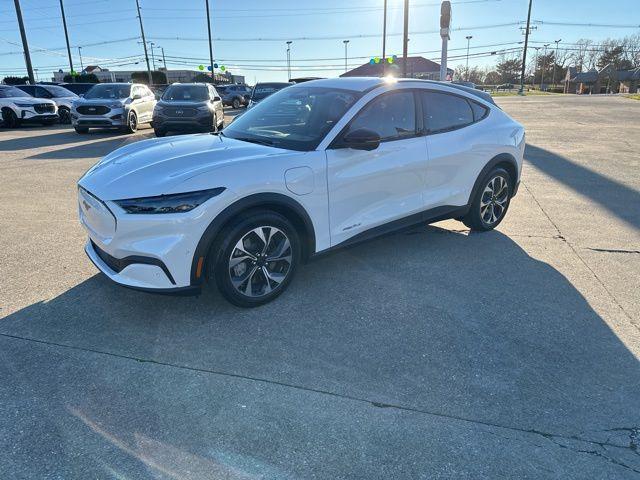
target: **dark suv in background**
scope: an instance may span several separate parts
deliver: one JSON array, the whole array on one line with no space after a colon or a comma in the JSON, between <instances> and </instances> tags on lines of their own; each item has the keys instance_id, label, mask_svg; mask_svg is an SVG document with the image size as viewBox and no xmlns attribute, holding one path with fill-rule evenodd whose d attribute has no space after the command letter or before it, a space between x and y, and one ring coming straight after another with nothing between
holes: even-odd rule
<instances>
[{"instance_id":1,"label":"dark suv in background","mask_svg":"<svg viewBox=\"0 0 640 480\"><path fill-rule=\"evenodd\" d=\"M251 88L246 85L238 84L226 85L217 87L221 94L224 107L225 106L231 106L235 109L239 108L242 106L247 106L249 101L249 97L251 93Z\"/></svg>"},{"instance_id":2,"label":"dark suv in background","mask_svg":"<svg viewBox=\"0 0 640 480\"><path fill-rule=\"evenodd\" d=\"M204 83L175 83L166 88L159 102L155 106L152 123L156 136L161 137L166 135L170 131L192 132L215 131L224 128L224 116L222 100L216 90L212 85Z\"/></svg>"}]
</instances>

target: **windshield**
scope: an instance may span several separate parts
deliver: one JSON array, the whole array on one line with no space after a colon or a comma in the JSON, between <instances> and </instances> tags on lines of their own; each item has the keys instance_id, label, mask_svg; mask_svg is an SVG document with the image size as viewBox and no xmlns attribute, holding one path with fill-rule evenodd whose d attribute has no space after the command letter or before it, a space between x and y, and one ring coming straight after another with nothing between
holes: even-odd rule
<instances>
[{"instance_id":1,"label":"windshield","mask_svg":"<svg viewBox=\"0 0 640 480\"><path fill-rule=\"evenodd\" d=\"M282 90L272 95L239 117L223 131L224 136L250 142L264 144L276 147L294 150L307 151L315 149L320 142L335 124L357 100L361 94L353 91L315 87L296 86Z\"/></svg>"},{"instance_id":2,"label":"windshield","mask_svg":"<svg viewBox=\"0 0 640 480\"><path fill-rule=\"evenodd\" d=\"M203 85L172 85L167 88L162 97L162 100L169 101L204 101L209 99L207 87Z\"/></svg>"},{"instance_id":3,"label":"windshield","mask_svg":"<svg viewBox=\"0 0 640 480\"><path fill-rule=\"evenodd\" d=\"M286 87L292 85L288 83L263 83L261 84L257 84L254 88L251 95L251 100L256 101L261 100Z\"/></svg>"},{"instance_id":4,"label":"windshield","mask_svg":"<svg viewBox=\"0 0 640 480\"><path fill-rule=\"evenodd\" d=\"M130 94L131 85L123 84L97 84L90 89L85 95L84 98L89 99L119 99L128 98Z\"/></svg>"},{"instance_id":5,"label":"windshield","mask_svg":"<svg viewBox=\"0 0 640 480\"><path fill-rule=\"evenodd\" d=\"M0 98L4 98L25 97L31 97L31 95L16 87L5 87L0 89Z\"/></svg>"},{"instance_id":6,"label":"windshield","mask_svg":"<svg viewBox=\"0 0 640 480\"><path fill-rule=\"evenodd\" d=\"M79 96L63 87L59 86L47 86L46 88L44 87L53 97L76 97Z\"/></svg>"}]
</instances>

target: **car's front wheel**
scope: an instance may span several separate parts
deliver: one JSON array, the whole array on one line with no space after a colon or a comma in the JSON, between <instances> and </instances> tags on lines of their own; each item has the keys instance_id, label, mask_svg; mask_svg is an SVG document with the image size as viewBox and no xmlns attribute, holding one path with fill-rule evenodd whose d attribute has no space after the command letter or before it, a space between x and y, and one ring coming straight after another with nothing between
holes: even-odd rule
<instances>
[{"instance_id":1,"label":"car's front wheel","mask_svg":"<svg viewBox=\"0 0 640 480\"><path fill-rule=\"evenodd\" d=\"M10 108L6 108L2 110L2 115L3 125L7 128L15 128L20 125L20 121L15 113Z\"/></svg>"},{"instance_id":2,"label":"car's front wheel","mask_svg":"<svg viewBox=\"0 0 640 480\"><path fill-rule=\"evenodd\" d=\"M463 223L472 230L477 231L486 231L491 230L498 226L505 216L509 206L514 185L510 175L504 168L495 168L484 177L474 198L470 209L466 216L462 218Z\"/></svg>"},{"instance_id":3,"label":"car's front wheel","mask_svg":"<svg viewBox=\"0 0 640 480\"><path fill-rule=\"evenodd\" d=\"M300 258L301 247L299 237L293 225L284 217L274 212L264 211L241 216L223 231L218 242L214 245L211 256L214 262L213 274L221 294L230 302L241 307L255 307L273 300L283 292L291 281Z\"/></svg>"},{"instance_id":4,"label":"car's front wheel","mask_svg":"<svg viewBox=\"0 0 640 480\"><path fill-rule=\"evenodd\" d=\"M136 113L134 111L130 111L127 117L127 123L125 126L121 127L123 132L126 133L135 133L137 130L138 125L138 121Z\"/></svg>"},{"instance_id":5,"label":"car's front wheel","mask_svg":"<svg viewBox=\"0 0 640 480\"><path fill-rule=\"evenodd\" d=\"M232 102L232 107L235 109L239 109L241 104L240 100L238 98L234 98Z\"/></svg>"}]
</instances>

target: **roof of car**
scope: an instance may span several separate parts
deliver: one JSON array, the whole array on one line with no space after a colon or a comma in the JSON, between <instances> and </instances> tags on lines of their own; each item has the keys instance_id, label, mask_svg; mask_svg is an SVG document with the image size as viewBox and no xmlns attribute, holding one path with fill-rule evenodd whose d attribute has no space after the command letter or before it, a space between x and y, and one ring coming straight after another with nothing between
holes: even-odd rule
<instances>
[{"instance_id":1,"label":"roof of car","mask_svg":"<svg viewBox=\"0 0 640 480\"><path fill-rule=\"evenodd\" d=\"M433 80L429 80L405 78L388 80L380 77L341 77L339 78L334 78L315 80L310 81L298 86L302 88L312 86L331 88L338 88L363 92L385 85L386 82L405 82L418 83L428 85L435 85L447 87L473 95L495 105L492 97L488 93L461 85L453 84L450 82L442 82Z\"/></svg>"}]
</instances>

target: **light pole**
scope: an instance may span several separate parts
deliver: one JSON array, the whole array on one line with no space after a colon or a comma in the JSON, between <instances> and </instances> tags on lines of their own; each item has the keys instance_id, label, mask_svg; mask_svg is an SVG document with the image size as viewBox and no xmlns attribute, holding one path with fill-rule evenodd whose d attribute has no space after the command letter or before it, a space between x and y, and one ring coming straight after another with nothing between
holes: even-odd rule
<instances>
[{"instance_id":1,"label":"light pole","mask_svg":"<svg viewBox=\"0 0 640 480\"><path fill-rule=\"evenodd\" d=\"M164 66L165 70L167 68L166 63L165 55L163 47L155 45L157 46L153 47L153 48L160 49L162 53L162 62Z\"/></svg>"},{"instance_id":2,"label":"light pole","mask_svg":"<svg viewBox=\"0 0 640 480\"><path fill-rule=\"evenodd\" d=\"M36 83L35 82L31 60L26 33L24 26L22 14L19 0L14 0L15 8L23 47L25 62L28 74L30 84Z\"/></svg>"},{"instance_id":3,"label":"light pole","mask_svg":"<svg viewBox=\"0 0 640 480\"><path fill-rule=\"evenodd\" d=\"M343 40L345 51L345 74L347 71L347 64L348 56L347 51L349 40Z\"/></svg>"},{"instance_id":4,"label":"light pole","mask_svg":"<svg viewBox=\"0 0 640 480\"><path fill-rule=\"evenodd\" d=\"M292 79L291 78L291 71L290 58L291 60L290 52L292 41L287 41L286 44L287 44L287 48L286 52L287 56L287 64L288 80Z\"/></svg>"},{"instance_id":5,"label":"light pole","mask_svg":"<svg viewBox=\"0 0 640 480\"><path fill-rule=\"evenodd\" d=\"M466 80L469 81L469 58L470 40L474 37L470 35L465 37L467 41L467 46L466 65Z\"/></svg>"},{"instance_id":6,"label":"light pole","mask_svg":"<svg viewBox=\"0 0 640 480\"><path fill-rule=\"evenodd\" d=\"M553 77L552 84L555 88L556 65L557 65L558 55L558 49L559 43L563 40L561 39L557 40L553 42L556 43L556 50L553 65Z\"/></svg>"},{"instance_id":7,"label":"light pole","mask_svg":"<svg viewBox=\"0 0 640 480\"><path fill-rule=\"evenodd\" d=\"M81 54L82 47L80 46L77 47L78 50L80 62L81 68L81 73L82 73L84 69L83 65L82 56L82 52Z\"/></svg>"},{"instance_id":8,"label":"light pole","mask_svg":"<svg viewBox=\"0 0 640 480\"><path fill-rule=\"evenodd\" d=\"M139 0L136 0L137 16L139 20L139 23L144 51L148 77L149 86L153 85L153 81L149 61L147 48L147 44L144 31L140 8Z\"/></svg>"},{"instance_id":9,"label":"light pole","mask_svg":"<svg viewBox=\"0 0 640 480\"><path fill-rule=\"evenodd\" d=\"M545 44L544 46L543 44L544 50L543 61L543 65L541 77L540 89L541 91L543 90L544 78L546 67L546 63L547 57L546 59L547 52L547 48L548 48L550 44Z\"/></svg>"},{"instance_id":10,"label":"light pole","mask_svg":"<svg viewBox=\"0 0 640 480\"><path fill-rule=\"evenodd\" d=\"M387 0L384 0L383 13L383 35L382 52L383 72L383 76L385 75L386 67L386 36L387 14Z\"/></svg>"},{"instance_id":11,"label":"light pole","mask_svg":"<svg viewBox=\"0 0 640 480\"><path fill-rule=\"evenodd\" d=\"M68 56L70 71L70 73L73 72L73 65L71 53L70 48L69 38L67 29L66 18L64 9L63 0L59 0L60 6L63 23L64 32L65 36ZM75 82L75 76L72 76L72 82Z\"/></svg>"},{"instance_id":12,"label":"light pole","mask_svg":"<svg viewBox=\"0 0 640 480\"><path fill-rule=\"evenodd\" d=\"M209 46L210 68L211 70L212 80L215 84L215 77L214 66L213 53L211 33L210 11L209 6L209 0L206 0L205 3L206 7L207 21L208 34ZM166 69L166 63L165 66Z\"/></svg>"},{"instance_id":13,"label":"light pole","mask_svg":"<svg viewBox=\"0 0 640 480\"><path fill-rule=\"evenodd\" d=\"M403 77L406 78L407 74L408 52L408 33L409 11L409 0L404 0L404 10L403 33Z\"/></svg>"}]
</instances>

